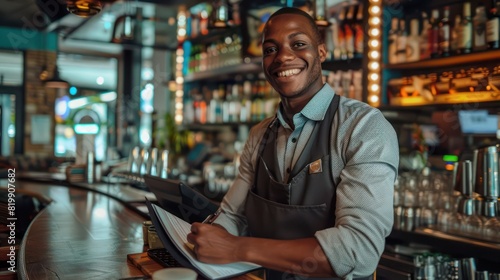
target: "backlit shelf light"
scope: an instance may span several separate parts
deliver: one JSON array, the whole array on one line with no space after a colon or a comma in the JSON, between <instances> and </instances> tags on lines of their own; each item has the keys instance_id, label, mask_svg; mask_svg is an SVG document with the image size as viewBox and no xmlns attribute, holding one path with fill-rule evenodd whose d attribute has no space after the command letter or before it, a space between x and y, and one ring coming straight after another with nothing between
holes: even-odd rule
<instances>
[{"instance_id":1,"label":"backlit shelf light","mask_svg":"<svg viewBox=\"0 0 500 280\"><path fill-rule=\"evenodd\" d=\"M368 21L369 25L368 38L368 92L367 103L374 107L379 107L381 98L380 97L381 92L380 89L380 77L381 71L380 67L381 61L380 49L381 31L381 20L380 16L382 11L381 2L380 0L369 0L369 5L368 9L369 17Z\"/></svg>"},{"instance_id":2,"label":"backlit shelf light","mask_svg":"<svg viewBox=\"0 0 500 280\"><path fill-rule=\"evenodd\" d=\"M182 124L183 120L183 98L184 94L183 87L184 79L182 74L182 70L184 59L183 54L184 56L184 52L181 46L176 51L175 80L175 99L174 103L175 108L174 117L176 124Z\"/></svg>"}]
</instances>

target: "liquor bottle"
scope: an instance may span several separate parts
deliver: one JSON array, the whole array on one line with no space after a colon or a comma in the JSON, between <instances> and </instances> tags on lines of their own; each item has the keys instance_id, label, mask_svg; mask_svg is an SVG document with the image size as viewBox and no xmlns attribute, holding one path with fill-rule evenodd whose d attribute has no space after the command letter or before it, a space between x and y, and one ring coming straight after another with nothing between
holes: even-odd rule
<instances>
[{"instance_id":1,"label":"liquor bottle","mask_svg":"<svg viewBox=\"0 0 500 280\"><path fill-rule=\"evenodd\" d=\"M243 82L243 97L241 101L241 106L240 115L239 120L240 118L240 122L250 122L251 120L251 111L252 107L251 96L252 86L251 81L247 80Z\"/></svg>"},{"instance_id":2,"label":"liquor bottle","mask_svg":"<svg viewBox=\"0 0 500 280\"><path fill-rule=\"evenodd\" d=\"M357 57L362 57L363 53L364 40L363 19L363 5L364 4L360 3L357 8L357 12L355 21L354 26L355 35L354 40L354 56Z\"/></svg>"},{"instance_id":3,"label":"liquor bottle","mask_svg":"<svg viewBox=\"0 0 500 280\"><path fill-rule=\"evenodd\" d=\"M449 6L445 6L443 10L443 16L439 24L439 54L442 56L449 56L450 54L450 32L449 11Z\"/></svg>"},{"instance_id":4,"label":"liquor bottle","mask_svg":"<svg viewBox=\"0 0 500 280\"><path fill-rule=\"evenodd\" d=\"M407 38L408 36L407 31L405 25L405 20L400 18L399 23L399 27L397 39L397 61L398 63L402 63L406 62L406 58Z\"/></svg>"},{"instance_id":5,"label":"liquor bottle","mask_svg":"<svg viewBox=\"0 0 500 280\"><path fill-rule=\"evenodd\" d=\"M332 52L331 57L332 60L340 60L341 58L341 51L339 39L339 26L338 22L336 18L333 17L329 19L330 24L328 33L332 35L330 37L332 41L330 43L331 47L330 51Z\"/></svg>"},{"instance_id":6,"label":"liquor bottle","mask_svg":"<svg viewBox=\"0 0 500 280\"><path fill-rule=\"evenodd\" d=\"M231 7L232 12L231 17L232 24L238 26L241 24L240 4L239 2L238 2L232 2Z\"/></svg>"},{"instance_id":7,"label":"liquor bottle","mask_svg":"<svg viewBox=\"0 0 500 280\"><path fill-rule=\"evenodd\" d=\"M202 10L200 13L199 18L199 22L200 26L199 31L202 35L207 35L209 32L208 28L209 22L209 16L207 11L206 10Z\"/></svg>"},{"instance_id":8,"label":"liquor bottle","mask_svg":"<svg viewBox=\"0 0 500 280\"><path fill-rule=\"evenodd\" d=\"M450 92L450 82L453 74L449 72L444 72L439 76L439 80L434 83L436 95L445 94L449 94Z\"/></svg>"},{"instance_id":9,"label":"liquor bottle","mask_svg":"<svg viewBox=\"0 0 500 280\"><path fill-rule=\"evenodd\" d=\"M355 5L352 5L347 8L347 13L345 19L343 23L343 27L345 36L346 50L348 59L352 59L354 56L354 37L353 22Z\"/></svg>"},{"instance_id":10,"label":"liquor bottle","mask_svg":"<svg viewBox=\"0 0 500 280\"><path fill-rule=\"evenodd\" d=\"M328 13L326 0L316 0L318 1L314 1L313 14L314 19L316 23L316 25L321 26L327 26L328 24L327 17L327 11Z\"/></svg>"},{"instance_id":11,"label":"liquor bottle","mask_svg":"<svg viewBox=\"0 0 500 280\"><path fill-rule=\"evenodd\" d=\"M329 61L334 60L334 50L335 46L334 43L335 41L333 37L334 31L333 33L332 24L332 20L329 20L328 23L328 27L326 28L325 37L325 42L327 54L326 55L326 61Z\"/></svg>"},{"instance_id":12,"label":"liquor bottle","mask_svg":"<svg viewBox=\"0 0 500 280\"><path fill-rule=\"evenodd\" d=\"M406 56L406 61L409 62L415 61L419 60L420 56L420 41L418 29L419 27L419 21L416 17L410 21L410 34L407 39Z\"/></svg>"},{"instance_id":13,"label":"liquor bottle","mask_svg":"<svg viewBox=\"0 0 500 280\"><path fill-rule=\"evenodd\" d=\"M346 42L346 35L344 30L345 14L347 12L347 8L346 6L343 10L346 12L342 11L340 12L338 18L338 30L337 28L338 36L338 43L339 53L338 59L344 60L347 59Z\"/></svg>"},{"instance_id":14,"label":"liquor bottle","mask_svg":"<svg viewBox=\"0 0 500 280\"><path fill-rule=\"evenodd\" d=\"M433 9L432 12L430 21L431 25L431 28L429 29L428 38L428 43L430 56L434 58L439 56L439 12L437 9Z\"/></svg>"},{"instance_id":15,"label":"liquor bottle","mask_svg":"<svg viewBox=\"0 0 500 280\"><path fill-rule=\"evenodd\" d=\"M500 91L500 65L495 67L494 68L490 75L489 73L488 80L488 84L490 88L494 91Z\"/></svg>"},{"instance_id":16,"label":"liquor bottle","mask_svg":"<svg viewBox=\"0 0 500 280\"><path fill-rule=\"evenodd\" d=\"M455 74L455 78L451 81L451 85L450 92L452 94L463 92L469 92L472 84L473 84L471 76L467 72L465 69L461 69L458 73Z\"/></svg>"},{"instance_id":17,"label":"liquor bottle","mask_svg":"<svg viewBox=\"0 0 500 280\"><path fill-rule=\"evenodd\" d=\"M192 97L192 91L191 93L190 91L185 100L183 108L183 123L186 124L191 124L195 122L195 112L194 103Z\"/></svg>"},{"instance_id":18,"label":"liquor bottle","mask_svg":"<svg viewBox=\"0 0 500 280\"><path fill-rule=\"evenodd\" d=\"M390 64L394 64L398 62L397 57L397 45L398 31L398 27L399 19L394 17L391 21L391 29L389 30L388 39L389 44L388 47L388 60Z\"/></svg>"},{"instance_id":19,"label":"liquor bottle","mask_svg":"<svg viewBox=\"0 0 500 280\"><path fill-rule=\"evenodd\" d=\"M473 34L474 32L473 41L473 51L481 51L487 49L488 47L486 40L486 23L488 19L486 14L486 10L483 4L476 7L476 13L473 19Z\"/></svg>"},{"instance_id":20,"label":"liquor bottle","mask_svg":"<svg viewBox=\"0 0 500 280\"><path fill-rule=\"evenodd\" d=\"M462 19L460 14L456 14L455 17L453 28L452 27L450 38L450 50L452 54L458 54L461 52L460 49L460 44L462 33L463 35L462 28L462 24L461 26Z\"/></svg>"},{"instance_id":21,"label":"liquor bottle","mask_svg":"<svg viewBox=\"0 0 500 280\"><path fill-rule=\"evenodd\" d=\"M420 58L421 60L430 58L429 47L428 35L430 31L431 27L431 25L428 19L427 14L428 13L422 12L422 29L420 35Z\"/></svg>"},{"instance_id":22,"label":"liquor bottle","mask_svg":"<svg viewBox=\"0 0 500 280\"><path fill-rule=\"evenodd\" d=\"M472 50L472 32L473 34L472 27L471 10L471 6L470 2L464 2L463 7L463 16L461 24L461 33L459 37L460 41L459 42L460 53L470 53Z\"/></svg>"},{"instance_id":23,"label":"liquor bottle","mask_svg":"<svg viewBox=\"0 0 500 280\"><path fill-rule=\"evenodd\" d=\"M493 3L492 7L490 11L489 18L486 24L486 39L490 49L498 49L500 46L500 39L499 41L500 33L499 35L500 29L500 1L496 0L493 0L492 3Z\"/></svg>"},{"instance_id":24,"label":"liquor bottle","mask_svg":"<svg viewBox=\"0 0 500 280\"><path fill-rule=\"evenodd\" d=\"M487 91L488 85L488 77L489 71L487 67L478 67L476 68L472 68L471 71L471 78L472 80L471 91Z\"/></svg>"},{"instance_id":25,"label":"liquor bottle","mask_svg":"<svg viewBox=\"0 0 500 280\"><path fill-rule=\"evenodd\" d=\"M230 120L233 122L239 122L240 120L241 108L241 102L240 91L239 87L235 84L233 85L228 85L228 91L227 89L228 94L231 93L232 98L229 106L230 111L229 116L230 114Z\"/></svg>"},{"instance_id":26,"label":"liquor bottle","mask_svg":"<svg viewBox=\"0 0 500 280\"><path fill-rule=\"evenodd\" d=\"M198 36L199 34L199 19L198 15L194 14L191 14L190 17L190 22L189 22L191 26L190 28L190 32L187 34L192 38L194 38Z\"/></svg>"},{"instance_id":27,"label":"liquor bottle","mask_svg":"<svg viewBox=\"0 0 500 280\"><path fill-rule=\"evenodd\" d=\"M222 123L222 118L223 114L222 109L222 104L223 104L219 94L219 90L214 88L213 93L213 97L210 101L209 105L208 116L207 121L210 123Z\"/></svg>"}]
</instances>

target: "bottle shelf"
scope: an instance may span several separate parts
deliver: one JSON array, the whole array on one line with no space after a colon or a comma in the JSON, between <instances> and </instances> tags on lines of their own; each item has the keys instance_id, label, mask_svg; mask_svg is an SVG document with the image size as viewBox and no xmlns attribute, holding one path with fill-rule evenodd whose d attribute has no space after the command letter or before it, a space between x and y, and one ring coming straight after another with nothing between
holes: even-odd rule
<instances>
[{"instance_id":1,"label":"bottle shelf","mask_svg":"<svg viewBox=\"0 0 500 280\"><path fill-rule=\"evenodd\" d=\"M195 37L190 37L185 40L192 42L190 43L194 44L202 44L211 43L215 40L222 37L227 36L231 36L240 32L241 27L237 25L233 25L223 29L209 29L209 30L208 34L200 35L199 35Z\"/></svg>"},{"instance_id":2,"label":"bottle shelf","mask_svg":"<svg viewBox=\"0 0 500 280\"><path fill-rule=\"evenodd\" d=\"M495 50L491 50L467 54L455 55L447 57L435 58L412 62L393 64L386 64L383 68L390 70L414 70L428 68L440 68L456 66L461 66L467 64L479 63L492 62L500 62L500 49Z\"/></svg>"},{"instance_id":3,"label":"bottle shelf","mask_svg":"<svg viewBox=\"0 0 500 280\"><path fill-rule=\"evenodd\" d=\"M229 79L239 74L258 73L262 72L261 59L250 59L249 63L242 62L244 63L238 64L230 65L205 71L198 72L189 74L184 77L184 82L194 82L209 79L220 81Z\"/></svg>"},{"instance_id":4,"label":"bottle shelf","mask_svg":"<svg viewBox=\"0 0 500 280\"><path fill-rule=\"evenodd\" d=\"M182 124L181 129L192 131L219 131L224 129L228 127L232 128L236 127L245 126L251 127L259 122L257 121L253 122L238 122L216 123L206 123L202 124L200 123Z\"/></svg>"},{"instance_id":5,"label":"bottle shelf","mask_svg":"<svg viewBox=\"0 0 500 280\"><path fill-rule=\"evenodd\" d=\"M352 58L354 59L340 60L329 60L322 63L323 69L324 70L328 70L332 71L341 70L345 71L346 70L355 70L362 69L363 67L362 61L363 62L362 58Z\"/></svg>"},{"instance_id":6,"label":"bottle shelf","mask_svg":"<svg viewBox=\"0 0 500 280\"><path fill-rule=\"evenodd\" d=\"M500 244L482 241L464 237L448 234L432 228L418 228L414 231L410 232L398 230L393 230L388 238L402 241L419 243L431 246L436 249L446 253L464 256L478 256L479 258L484 257L496 262L500 262Z\"/></svg>"},{"instance_id":7,"label":"bottle shelf","mask_svg":"<svg viewBox=\"0 0 500 280\"><path fill-rule=\"evenodd\" d=\"M189 74L185 76L184 81L187 82L194 82L203 80L208 79L215 79L220 81L229 79L234 76L239 74L258 73L262 72L262 68L261 64L262 60L259 56L259 58L252 58L249 62L240 64L230 65L214 69ZM332 60L326 61L322 63L324 71L325 70L333 71L338 70L356 70L362 68L362 58L353 58L355 59L341 60Z\"/></svg>"},{"instance_id":8,"label":"bottle shelf","mask_svg":"<svg viewBox=\"0 0 500 280\"><path fill-rule=\"evenodd\" d=\"M406 97L390 97L390 106L417 106L440 105L447 105L471 103L496 102L500 102L500 92L496 91L481 91L479 92L463 92L451 94L446 94L433 96L434 100L430 100L422 96Z\"/></svg>"}]
</instances>

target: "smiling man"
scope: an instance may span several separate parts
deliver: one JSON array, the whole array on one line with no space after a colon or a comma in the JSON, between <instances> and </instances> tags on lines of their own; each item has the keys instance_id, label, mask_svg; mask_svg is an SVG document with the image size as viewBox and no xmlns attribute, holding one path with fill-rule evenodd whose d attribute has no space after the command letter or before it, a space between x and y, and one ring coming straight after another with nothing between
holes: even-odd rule
<instances>
[{"instance_id":1,"label":"smiling man","mask_svg":"<svg viewBox=\"0 0 500 280\"><path fill-rule=\"evenodd\" d=\"M263 70L268 81L279 94L281 101L275 117L267 119L252 128L243 152L238 176L221 204L222 212L213 225L194 223L188 237L199 260L208 263L226 263L245 260L267 267L267 279L305 279L318 278L371 279L384 248L385 238L391 231L393 220L393 188L398 169L399 155L397 137L392 127L379 110L361 102L336 95L329 85L322 82L321 64L325 59L327 51L315 22L308 14L298 8L281 8L270 17L263 32Z\"/></svg>"}]
</instances>

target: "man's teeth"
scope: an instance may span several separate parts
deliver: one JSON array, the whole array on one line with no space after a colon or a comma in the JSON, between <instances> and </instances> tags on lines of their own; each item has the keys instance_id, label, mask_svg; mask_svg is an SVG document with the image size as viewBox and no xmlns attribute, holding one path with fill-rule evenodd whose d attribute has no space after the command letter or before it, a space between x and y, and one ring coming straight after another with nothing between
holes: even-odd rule
<instances>
[{"instance_id":1,"label":"man's teeth","mask_svg":"<svg viewBox=\"0 0 500 280\"><path fill-rule=\"evenodd\" d=\"M289 69L291 70L281 71L283 72L278 72L277 75L279 77L285 77L298 74L301 70L299 69Z\"/></svg>"}]
</instances>

